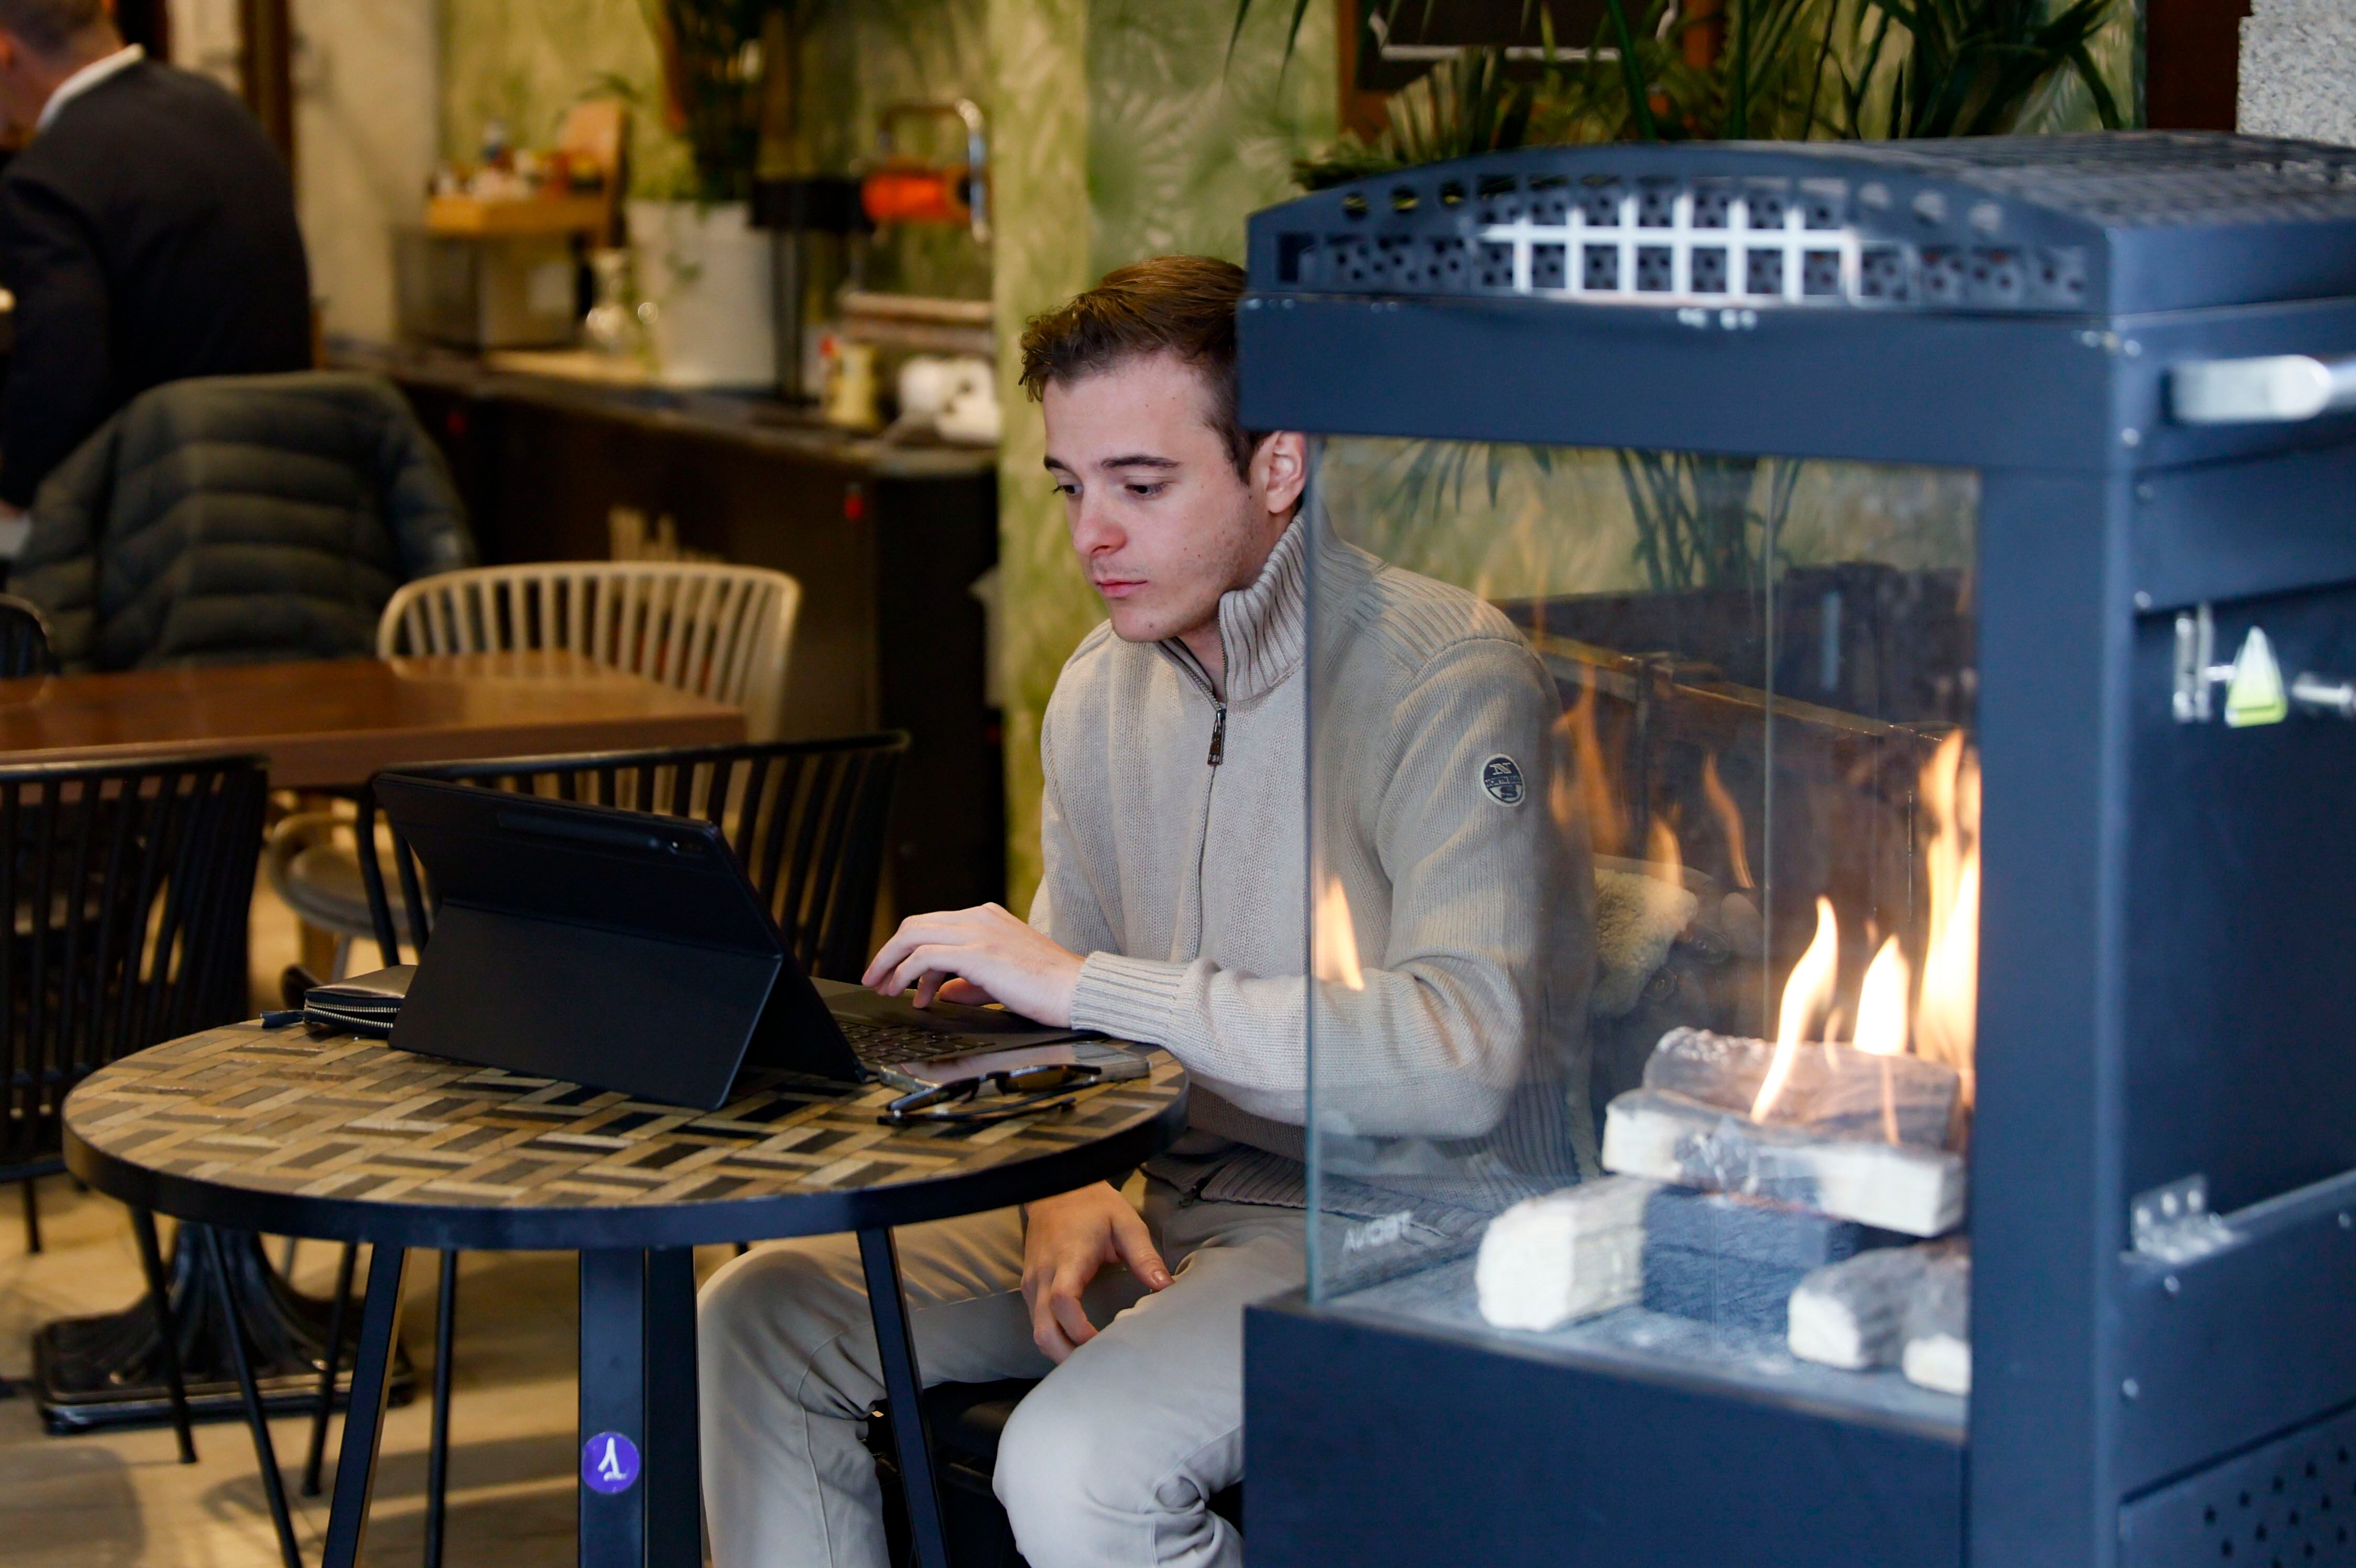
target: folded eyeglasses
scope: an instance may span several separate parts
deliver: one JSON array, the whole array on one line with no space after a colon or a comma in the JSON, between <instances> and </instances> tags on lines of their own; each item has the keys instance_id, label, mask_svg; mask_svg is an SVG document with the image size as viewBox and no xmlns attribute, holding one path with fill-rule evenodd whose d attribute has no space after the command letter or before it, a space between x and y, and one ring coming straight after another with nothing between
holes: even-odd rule
<instances>
[{"instance_id":1,"label":"folded eyeglasses","mask_svg":"<svg viewBox=\"0 0 2356 1568\"><path fill-rule=\"evenodd\" d=\"M905 1094L889 1102L877 1118L880 1124L901 1126L926 1123L982 1124L1066 1105L1080 1091L1102 1079L1103 1069L1094 1065L1065 1063L1001 1070L929 1087ZM990 1088L1004 1098L968 1109L968 1104Z\"/></svg>"}]
</instances>

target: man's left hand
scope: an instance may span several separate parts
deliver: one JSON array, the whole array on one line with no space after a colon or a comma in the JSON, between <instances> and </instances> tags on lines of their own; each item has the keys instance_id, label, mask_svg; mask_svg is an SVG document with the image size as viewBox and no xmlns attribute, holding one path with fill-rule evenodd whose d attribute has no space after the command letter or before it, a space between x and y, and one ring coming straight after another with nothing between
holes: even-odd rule
<instances>
[{"instance_id":1,"label":"man's left hand","mask_svg":"<svg viewBox=\"0 0 2356 1568\"><path fill-rule=\"evenodd\" d=\"M918 1007L929 1005L937 994L954 1001L994 999L1015 1012L1046 1025L1067 1027L1083 960L993 902L963 910L939 912L907 918L874 957L862 983L881 994L893 996L915 985Z\"/></svg>"}]
</instances>

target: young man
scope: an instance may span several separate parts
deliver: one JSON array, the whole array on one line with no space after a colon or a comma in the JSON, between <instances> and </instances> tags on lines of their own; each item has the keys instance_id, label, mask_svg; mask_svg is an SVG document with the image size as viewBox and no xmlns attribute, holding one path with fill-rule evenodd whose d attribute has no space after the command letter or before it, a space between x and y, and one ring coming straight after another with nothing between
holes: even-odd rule
<instances>
[{"instance_id":1,"label":"young man","mask_svg":"<svg viewBox=\"0 0 2356 1568\"><path fill-rule=\"evenodd\" d=\"M1306 1020L1310 1004L1305 789L1308 616L1302 435L1239 428L1233 363L1241 271L1205 258L1166 257L1123 269L1027 328L1024 382L1044 402L1048 470L1066 498L1072 543L1109 616L1066 662L1044 725L1043 883L1028 925L996 906L910 918L877 954L865 980L877 990L999 1002L1035 1018L1166 1047L1193 1074L1192 1130L1144 1174L1141 1210L1106 1183L1012 1210L899 1231L920 1368L932 1381L1043 1376L1003 1434L995 1485L1033 1568L1239 1564L1242 1542L1205 1500L1242 1475L1242 1308L1302 1283ZM1357 960L1319 985L1320 1097L1325 1124L1387 1144L1486 1135L1529 1090L1559 1108L1572 1078L1591 940L1558 892L1586 872L1548 812L1553 688L1506 619L1476 599L1329 542L1319 559L1320 894L1351 919ZM856 1425L882 1387L855 1245L841 1237L756 1251L712 1278L700 1303L706 1509L717 1568L884 1563L878 1487Z\"/></svg>"}]
</instances>

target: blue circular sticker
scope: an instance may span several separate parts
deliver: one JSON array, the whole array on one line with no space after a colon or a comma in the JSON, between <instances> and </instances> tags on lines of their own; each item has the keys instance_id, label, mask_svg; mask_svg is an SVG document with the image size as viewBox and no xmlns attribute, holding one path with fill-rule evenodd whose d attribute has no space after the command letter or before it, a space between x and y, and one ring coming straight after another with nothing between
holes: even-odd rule
<instances>
[{"instance_id":1,"label":"blue circular sticker","mask_svg":"<svg viewBox=\"0 0 2356 1568\"><path fill-rule=\"evenodd\" d=\"M637 1481L641 1466L640 1453L631 1439L621 1434L608 1431L596 1434L584 1444L581 1474L584 1484L598 1493L611 1496L626 1491Z\"/></svg>"},{"instance_id":2,"label":"blue circular sticker","mask_svg":"<svg viewBox=\"0 0 2356 1568\"><path fill-rule=\"evenodd\" d=\"M1485 792L1500 805L1517 806L1526 798L1526 787L1523 773L1514 759L1503 753L1490 757L1482 766L1481 782Z\"/></svg>"}]
</instances>

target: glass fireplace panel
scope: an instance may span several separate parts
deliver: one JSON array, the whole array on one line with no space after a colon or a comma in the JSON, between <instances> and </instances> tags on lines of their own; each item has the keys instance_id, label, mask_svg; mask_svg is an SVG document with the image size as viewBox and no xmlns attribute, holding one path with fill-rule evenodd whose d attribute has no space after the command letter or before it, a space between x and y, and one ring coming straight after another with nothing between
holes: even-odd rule
<instances>
[{"instance_id":1,"label":"glass fireplace panel","mask_svg":"<svg viewBox=\"0 0 2356 1568\"><path fill-rule=\"evenodd\" d=\"M1916 1261L1962 1255L1957 1230L1969 1118L1977 881L1972 592L1979 485L1970 471L1746 456L1328 436L1318 443L1312 495L1311 1141L1313 1297L1330 1305L1751 1378L1955 1420L1960 1411L1888 1368L1840 1371L1788 1353L1788 1294L1803 1273L1851 1254L1950 1237ZM1609 1152L1630 1179L1590 1188L1582 1212L1526 1202L1598 1177ZM1577 1309L1547 1328L1498 1326L1543 1319L1562 1296ZM1732 1191L1695 1208L1701 1183Z\"/></svg>"}]
</instances>

